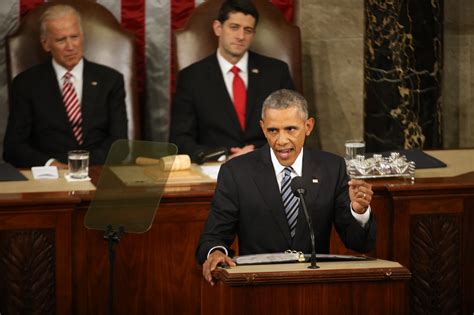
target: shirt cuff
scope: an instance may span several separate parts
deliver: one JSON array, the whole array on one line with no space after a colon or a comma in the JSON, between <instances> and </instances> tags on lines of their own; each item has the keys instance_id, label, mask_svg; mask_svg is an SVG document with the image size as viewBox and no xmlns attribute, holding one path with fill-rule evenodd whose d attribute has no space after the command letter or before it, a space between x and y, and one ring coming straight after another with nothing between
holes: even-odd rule
<instances>
[{"instance_id":1,"label":"shirt cuff","mask_svg":"<svg viewBox=\"0 0 474 315\"><path fill-rule=\"evenodd\" d=\"M360 214L354 211L352 207L352 202L351 205L351 212L353 216L361 225L364 229L370 218L371 209L370 204L368 207L366 211L362 214Z\"/></svg>"},{"instance_id":2,"label":"shirt cuff","mask_svg":"<svg viewBox=\"0 0 474 315\"><path fill-rule=\"evenodd\" d=\"M50 166L53 162L57 161L53 158L50 159L46 162L44 166Z\"/></svg>"},{"instance_id":3,"label":"shirt cuff","mask_svg":"<svg viewBox=\"0 0 474 315\"><path fill-rule=\"evenodd\" d=\"M208 252L207 257L208 258L211 253L215 250L218 249L222 249L224 252L226 256L228 256L228 252L226 248L223 246L216 246L212 247Z\"/></svg>"}]
</instances>

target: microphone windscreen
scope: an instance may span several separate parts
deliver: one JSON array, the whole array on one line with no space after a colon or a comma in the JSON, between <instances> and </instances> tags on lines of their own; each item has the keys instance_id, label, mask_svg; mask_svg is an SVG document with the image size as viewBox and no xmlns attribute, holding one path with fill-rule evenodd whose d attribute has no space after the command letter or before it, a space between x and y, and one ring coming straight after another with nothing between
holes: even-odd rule
<instances>
[{"instance_id":1,"label":"microphone windscreen","mask_svg":"<svg viewBox=\"0 0 474 315\"><path fill-rule=\"evenodd\" d=\"M293 193L299 196L299 195L298 191L304 194L306 191L306 186L303 178L299 176L293 178L290 185L292 189Z\"/></svg>"}]
</instances>

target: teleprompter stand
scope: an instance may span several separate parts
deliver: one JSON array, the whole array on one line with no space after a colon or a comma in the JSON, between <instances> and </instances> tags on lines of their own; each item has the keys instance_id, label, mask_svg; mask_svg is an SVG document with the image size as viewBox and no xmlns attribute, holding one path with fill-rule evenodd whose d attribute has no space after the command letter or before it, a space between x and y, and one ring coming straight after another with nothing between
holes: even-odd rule
<instances>
[{"instance_id":1,"label":"teleprompter stand","mask_svg":"<svg viewBox=\"0 0 474 315\"><path fill-rule=\"evenodd\" d=\"M113 299L114 293L113 295L114 283L114 270L116 253L115 252L115 248L118 243L124 232L124 226L119 226L118 231L114 231L111 225L108 225L104 235L104 239L108 242L109 266L109 274L108 307L108 313L113 315Z\"/></svg>"},{"instance_id":2,"label":"teleprompter stand","mask_svg":"<svg viewBox=\"0 0 474 315\"><path fill-rule=\"evenodd\" d=\"M160 159L166 156L173 159L177 152L177 148L174 144L140 141L118 140L112 145L98 183L96 193L87 211L84 224L89 229L104 231L104 239L108 242L109 270L108 314L112 315L114 311L113 303L114 297L114 276L116 252L120 239L127 233L144 233L150 229L171 169L165 169L163 163L159 163ZM156 160L157 164L149 163L144 165L139 162L141 157L150 160Z\"/></svg>"}]
</instances>

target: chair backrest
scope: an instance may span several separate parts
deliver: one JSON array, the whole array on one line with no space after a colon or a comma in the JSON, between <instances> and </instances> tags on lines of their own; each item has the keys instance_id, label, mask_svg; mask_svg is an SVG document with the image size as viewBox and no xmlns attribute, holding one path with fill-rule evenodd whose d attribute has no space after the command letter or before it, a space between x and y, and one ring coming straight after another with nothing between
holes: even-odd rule
<instances>
[{"instance_id":1,"label":"chair backrest","mask_svg":"<svg viewBox=\"0 0 474 315\"><path fill-rule=\"evenodd\" d=\"M84 55L88 60L111 67L123 74L125 83L127 115L128 119L128 139L140 139L141 135L140 120L140 111L135 80L134 51L134 41L133 36L123 29L114 16L104 7L94 2L88 1L69 1L65 0L45 3L28 12L23 18L17 32L7 37L6 46L7 52L7 68L9 83L19 73L37 64L47 61L51 57L42 49L40 41L39 19L46 8L56 3L68 4L74 7L80 12L85 39L84 46Z\"/></svg>"},{"instance_id":2,"label":"chair backrest","mask_svg":"<svg viewBox=\"0 0 474 315\"><path fill-rule=\"evenodd\" d=\"M297 90L302 93L301 52L301 36L299 27L295 26L288 22L280 11L272 4L267 0L254 0L254 3L259 13L259 21L255 38L250 49L258 53L284 61L289 65L290 72L294 81ZM207 0L196 8L193 12L184 28L175 32L174 37L176 70L178 71L203 58L216 51L218 42L212 28L212 23L216 19L218 12L223 0Z\"/></svg>"}]
</instances>

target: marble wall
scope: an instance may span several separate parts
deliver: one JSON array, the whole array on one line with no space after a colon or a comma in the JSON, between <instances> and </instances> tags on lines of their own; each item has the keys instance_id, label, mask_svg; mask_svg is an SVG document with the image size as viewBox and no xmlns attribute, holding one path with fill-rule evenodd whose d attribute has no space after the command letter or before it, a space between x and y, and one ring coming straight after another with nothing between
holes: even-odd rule
<instances>
[{"instance_id":1,"label":"marble wall","mask_svg":"<svg viewBox=\"0 0 474 315\"><path fill-rule=\"evenodd\" d=\"M366 0L365 91L365 118L364 122L366 143L368 151L382 151L396 149L425 148L442 148L442 130L441 125L442 111L441 83L443 64L443 23L442 0Z\"/></svg>"},{"instance_id":2,"label":"marble wall","mask_svg":"<svg viewBox=\"0 0 474 315\"><path fill-rule=\"evenodd\" d=\"M446 148L469 147L474 147L474 29L474 1L470 0L445 0L444 49L444 55L443 102L444 103L443 112L444 143Z\"/></svg>"},{"instance_id":3,"label":"marble wall","mask_svg":"<svg viewBox=\"0 0 474 315\"><path fill-rule=\"evenodd\" d=\"M344 140L365 137L369 151L379 151L397 148L431 148L474 147L474 139L473 73L474 65L474 0L342 0L338 1L322 0L301 0L297 2L296 23L302 30L304 93L310 103L317 122L316 132L309 140L310 144L328 151L342 154Z\"/></svg>"},{"instance_id":4,"label":"marble wall","mask_svg":"<svg viewBox=\"0 0 474 315\"><path fill-rule=\"evenodd\" d=\"M364 0L298 0L296 13L295 22L301 29L302 35L303 71L304 93L310 104L312 113L316 119L316 131L308 140L310 145L335 153L342 154L344 150L344 140L355 138L363 138L363 58L364 18Z\"/></svg>"}]
</instances>

